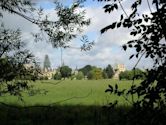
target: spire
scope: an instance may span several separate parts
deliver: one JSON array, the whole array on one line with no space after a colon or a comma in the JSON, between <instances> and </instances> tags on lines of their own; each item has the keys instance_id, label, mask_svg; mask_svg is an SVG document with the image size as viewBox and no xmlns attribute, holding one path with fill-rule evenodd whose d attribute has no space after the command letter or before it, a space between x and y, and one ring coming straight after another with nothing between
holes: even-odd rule
<instances>
[{"instance_id":1,"label":"spire","mask_svg":"<svg viewBox=\"0 0 166 125\"><path fill-rule=\"evenodd\" d=\"M77 65L75 70L78 71Z\"/></svg>"},{"instance_id":2,"label":"spire","mask_svg":"<svg viewBox=\"0 0 166 125\"><path fill-rule=\"evenodd\" d=\"M65 66L64 59L62 62L62 66Z\"/></svg>"}]
</instances>

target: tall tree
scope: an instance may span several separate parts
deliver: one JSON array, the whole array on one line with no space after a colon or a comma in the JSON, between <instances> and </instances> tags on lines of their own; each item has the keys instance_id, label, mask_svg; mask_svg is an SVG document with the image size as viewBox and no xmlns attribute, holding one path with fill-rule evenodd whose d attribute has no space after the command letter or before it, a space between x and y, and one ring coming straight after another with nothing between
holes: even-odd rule
<instances>
[{"instance_id":1,"label":"tall tree","mask_svg":"<svg viewBox=\"0 0 166 125\"><path fill-rule=\"evenodd\" d=\"M64 79L70 77L72 72L72 69L70 67L66 66L62 66L61 68L60 66L60 71L61 75Z\"/></svg>"},{"instance_id":2,"label":"tall tree","mask_svg":"<svg viewBox=\"0 0 166 125\"><path fill-rule=\"evenodd\" d=\"M98 80L98 79L102 79L103 78L102 75L102 69L100 68L93 68L92 72L93 76L93 79Z\"/></svg>"},{"instance_id":3,"label":"tall tree","mask_svg":"<svg viewBox=\"0 0 166 125\"><path fill-rule=\"evenodd\" d=\"M103 69L103 71L102 75L104 79L107 79L108 77L106 70L107 69Z\"/></svg>"},{"instance_id":4,"label":"tall tree","mask_svg":"<svg viewBox=\"0 0 166 125\"><path fill-rule=\"evenodd\" d=\"M114 71L111 65L109 64L105 69L106 75L107 73L108 78L112 78L114 74Z\"/></svg>"},{"instance_id":5,"label":"tall tree","mask_svg":"<svg viewBox=\"0 0 166 125\"><path fill-rule=\"evenodd\" d=\"M52 67L51 66L50 60L48 55L45 55L44 62L44 66L43 67L44 69L48 69Z\"/></svg>"},{"instance_id":6,"label":"tall tree","mask_svg":"<svg viewBox=\"0 0 166 125\"><path fill-rule=\"evenodd\" d=\"M89 72L93 69L93 66L89 65L87 65L82 68L78 70L82 72L83 72L84 76L87 76Z\"/></svg>"}]
</instances>

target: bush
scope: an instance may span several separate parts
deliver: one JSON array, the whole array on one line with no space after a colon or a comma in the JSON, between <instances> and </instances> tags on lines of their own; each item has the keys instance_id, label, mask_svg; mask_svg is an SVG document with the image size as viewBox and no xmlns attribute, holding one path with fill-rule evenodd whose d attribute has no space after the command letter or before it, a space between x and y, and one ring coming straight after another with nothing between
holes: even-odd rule
<instances>
[{"instance_id":1,"label":"bush","mask_svg":"<svg viewBox=\"0 0 166 125\"><path fill-rule=\"evenodd\" d=\"M61 73L57 73L54 75L54 79L57 80L61 80L62 76Z\"/></svg>"},{"instance_id":2,"label":"bush","mask_svg":"<svg viewBox=\"0 0 166 125\"><path fill-rule=\"evenodd\" d=\"M65 80L65 78L69 78L72 74L71 75L72 69L68 66L62 66L61 68L60 66L60 70L61 78L62 76Z\"/></svg>"},{"instance_id":3,"label":"bush","mask_svg":"<svg viewBox=\"0 0 166 125\"><path fill-rule=\"evenodd\" d=\"M93 73L90 71L87 75L87 79L89 80L93 79Z\"/></svg>"},{"instance_id":4,"label":"bush","mask_svg":"<svg viewBox=\"0 0 166 125\"><path fill-rule=\"evenodd\" d=\"M88 73L87 78L90 79L95 79L96 80L104 78L103 77L103 76L102 72L103 74L102 69L98 68L94 68Z\"/></svg>"},{"instance_id":5,"label":"bush","mask_svg":"<svg viewBox=\"0 0 166 125\"><path fill-rule=\"evenodd\" d=\"M135 76L134 74L134 70L128 70L120 73L119 78L120 80L124 79L129 80L133 80L134 76L136 80L137 79L144 79L145 77L145 72L143 72L143 71L139 69L135 69Z\"/></svg>"},{"instance_id":6,"label":"bush","mask_svg":"<svg viewBox=\"0 0 166 125\"><path fill-rule=\"evenodd\" d=\"M102 73L102 77L105 79L108 79L108 76L105 70L105 68Z\"/></svg>"},{"instance_id":7,"label":"bush","mask_svg":"<svg viewBox=\"0 0 166 125\"><path fill-rule=\"evenodd\" d=\"M82 73L80 70L76 76L77 81L78 80L82 80L84 77L83 71Z\"/></svg>"}]
</instances>

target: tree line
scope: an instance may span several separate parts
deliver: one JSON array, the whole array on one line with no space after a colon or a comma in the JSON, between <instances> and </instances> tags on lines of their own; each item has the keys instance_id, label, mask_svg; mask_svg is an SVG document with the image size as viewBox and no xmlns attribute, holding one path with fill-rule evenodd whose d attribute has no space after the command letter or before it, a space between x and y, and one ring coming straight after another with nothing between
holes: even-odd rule
<instances>
[{"instance_id":1,"label":"tree line","mask_svg":"<svg viewBox=\"0 0 166 125\"><path fill-rule=\"evenodd\" d=\"M80 80L84 79L88 79L90 80L94 79L96 80L101 79L105 79L112 78L114 74L114 70L111 65L109 65L105 68L103 69L99 67L88 65L87 65L83 67L82 68L73 70L68 66L62 66L57 69L56 74L53 76L53 80L54 79L58 80L67 78Z\"/></svg>"},{"instance_id":2,"label":"tree line","mask_svg":"<svg viewBox=\"0 0 166 125\"><path fill-rule=\"evenodd\" d=\"M91 80L92 79L110 79L114 76L116 71L118 71L118 69L117 68L113 68L109 63L106 67L106 68L103 69L99 67L88 65L85 66L79 69L74 69L76 70L72 72L72 68L71 68L68 66L62 66L58 68L56 74L53 75L53 79L57 80L61 80L62 78L66 79L65 78L77 79L78 80L87 79ZM136 68L134 72L134 70L128 70L119 73L119 80L126 80L141 79L145 79L147 73L144 71L138 68ZM43 69L47 69L51 68L51 64L48 55L45 55ZM46 77L42 78L45 79L49 79Z\"/></svg>"},{"instance_id":3,"label":"tree line","mask_svg":"<svg viewBox=\"0 0 166 125\"><path fill-rule=\"evenodd\" d=\"M139 79L144 80L146 77L147 72L142 70L138 68L136 69L134 70L136 71L132 70L127 70L123 72L122 71L119 75L119 79L122 80L128 80Z\"/></svg>"},{"instance_id":4,"label":"tree line","mask_svg":"<svg viewBox=\"0 0 166 125\"><path fill-rule=\"evenodd\" d=\"M55 74L53 75L53 79L58 80L65 79L69 79L73 80L74 79L79 80L86 79L90 80L107 79L112 79L115 74L115 73L117 69L115 67L115 69L109 64L104 68L102 68L90 65L87 65L79 69L71 70L73 69L68 66L62 66L57 69ZM127 70L119 74L119 80L132 80L135 76L136 78L137 79L144 79L147 72L140 69L136 69L136 73L134 76L134 71L132 70Z\"/></svg>"}]
</instances>

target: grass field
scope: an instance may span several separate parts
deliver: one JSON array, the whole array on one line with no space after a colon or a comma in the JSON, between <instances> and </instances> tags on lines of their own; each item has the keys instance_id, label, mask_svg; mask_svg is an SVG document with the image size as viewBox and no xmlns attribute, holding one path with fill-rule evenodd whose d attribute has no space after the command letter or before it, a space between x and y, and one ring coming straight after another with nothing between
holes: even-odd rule
<instances>
[{"instance_id":1,"label":"grass field","mask_svg":"<svg viewBox=\"0 0 166 125\"><path fill-rule=\"evenodd\" d=\"M108 94L104 92L108 87L109 84L113 85L117 83L118 84L120 88L128 88L132 85L131 84L132 81L125 81L111 80L107 79L109 80L70 80L58 81L52 80L42 81L38 81L32 84L34 85L36 89L41 89L41 90L45 89L47 92L47 94L38 94L34 96L28 96L30 95L24 93L23 96L23 100L25 101L19 101L17 97L9 96L0 97L0 102L4 102L10 104L15 104L24 106L39 105L47 105L51 104L62 105L104 105L117 99L117 96ZM121 97L119 98L118 99L120 104L126 105L129 103L124 100L125 99ZM140 82L136 81L136 84Z\"/></svg>"},{"instance_id":2,"label":"grass field","mask_svg":"<svg viewBox=\"0 0 166 125\"><path fill-rule=\"evenodd\" d=\"M166 121L165 116L166 118L166 111L161 112L156 114L156 111L149 110L142 112L139 110L132 110L132 108L122 97L118 98L114 95L109 94L104 92L109 84L113 85L118 82L120 88L129 88L131 84L131 81L127 81L105 80L82 80L78 81L74 80L56 81L51 80L47 81L38 81L35 83L35 88L40 90L44 89L48 91L47 95L43 94L39 94L34 96L29 96L23 92L24 98L23 96L24 102L18 101L17 97L8 96L0 97L0 105L0 124L3 125L136 125L134 124L141 125L145 125L151 123L151 125L165 125ZM114 108L108 108L102 106L115 100L118 99L121 105ZM136 81L136 84L140 83L140 81ZM154 120L154 115L157 116ZM55 104L50 106L51 103Z\"/></svg>"}]
</instances>

